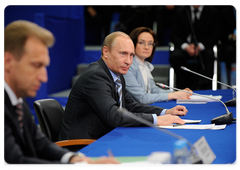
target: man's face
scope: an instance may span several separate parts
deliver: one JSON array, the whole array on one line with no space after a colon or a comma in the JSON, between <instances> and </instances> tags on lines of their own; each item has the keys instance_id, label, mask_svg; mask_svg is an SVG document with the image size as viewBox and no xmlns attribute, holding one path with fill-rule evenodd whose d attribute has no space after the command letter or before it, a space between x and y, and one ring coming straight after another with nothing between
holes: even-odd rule
<instances>
[{"instance_id":1,"label":"man's face","mask_svg":"<svg viewBox=\"0 0 240 170\"><path fill-rule=\"evenodd\" d=\"M11 62L11 64L12 68L10 72L10 86L18 97L35 97L37 92L38 91L40 87L42 82L47 82L48 79L47 74L46 66L48 66L50 62L50 60L47 46L42 43L41 41L34 37L31 37L26 41L24 53L20 60L16 60L14 57Z\"/></svg>"},{"instance_id":2,"label":"man's face","mask_svg":"<svg viewBox=\"0 0 240 170\"><path fill-rule=\"evenodd\" d=\"M122 75L126 74L130 67L132 63L134 54L134 46L132 40L129 38L121 36L118 36L114 41L112 45L111 52L108 47L104 46L103 51L104 56L105 60L104 60L110 70L114 72L117 75Z\"/></svg>"}]
</instances>

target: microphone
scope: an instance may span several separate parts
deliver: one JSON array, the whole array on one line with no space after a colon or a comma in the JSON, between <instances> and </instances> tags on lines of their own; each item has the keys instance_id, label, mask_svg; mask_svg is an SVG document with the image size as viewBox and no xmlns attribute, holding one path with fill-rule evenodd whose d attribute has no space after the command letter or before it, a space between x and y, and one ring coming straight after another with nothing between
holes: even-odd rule
<instances>
[{"instance_id":1,"label":"microphone","mask_svg":"<svg viewBox=\"0 0 240 170\"><path fill-rule=\"evenodd\" d=\"M229 111L226 105L221 100L213 98L213 97L201 95L196 93L190 92L185 90L177 89L179 88L170 87L161 83L157 83L155 84L159 86L159 87L166 88L166 87L169 88L179 91L185 92L191 94L197 95L202 97L207 98L221 102L224 106L226 110L227 113L225 114L212 119L211 122L212 123L219 125L224 124L230 124L233 122L231 121L236 121L235 117L234 119L232 113L230 112Z\"/></svg>"},{"instance_id":2,"label":"microphone","mask_svg":"<svg viewBox=\"0 0 240 170\"><path fill-rule=\"evenodd\" d=\"M235 91L236 94L236 90L232 87L226 84L213 79L198 73L191 70L183 66L181 66L182 67L180 68L184 70L192 73L202 77L208 79L212 81L214 81L220 84L230 88ZM236 106L236 98L234 98L230 100L224 103L228 106Z\"/></svg>"},{"instance_id":3,"label":"microphone","mask_svg":"<svg viewBox=\"0 0 240 170\"><path fill-rule=\"evenodd\" d=\"M141 123L148 126L160 131L169 135L173 137L181 140L182 139L186 140L191 150L189 151L191 151L190 155L192 163L193 164L200 164L204 163L202 161L196 153L195 147L186 139L181 136L178 135L165 129L161 129L152 123L140 117L135 115L131 112L130 112L126 109L122 107L123 108L118 108L118 112L122 114L123 116L128 117L134 120L136 120Z\"/></svg>"}]
</instances>

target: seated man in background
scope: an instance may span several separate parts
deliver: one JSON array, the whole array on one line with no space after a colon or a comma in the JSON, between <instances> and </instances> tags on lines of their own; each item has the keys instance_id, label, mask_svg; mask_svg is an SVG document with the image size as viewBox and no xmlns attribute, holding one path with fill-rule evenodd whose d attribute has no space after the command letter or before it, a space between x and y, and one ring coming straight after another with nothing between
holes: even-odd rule
<instances>
[{"instance_id":1,"label":"seated man in background","mask_svg":"<svg viewBox=\"0 0 240 170\"><path fill-rule=\"evenodd\" d=\"M208 77L213 77L213 69L214 57L213 46L216 45L219 38L219 18L218 11L214 7L210 6L202 6L196 5L194 6L184 6L179 8L176 13L175 21L172 28L171 39L175 47L174 51L170 53L170 57L169 60L171 65L174 69L176 76L176 87L182 89L188 87L192 90L212 89L212 83L211 81L188 72L181 69L181 66L184 66L202 74ZM201 64L204 64L203 68Z\"/></svg>"},{"instance_id":2,"label":"seated man in background","mask_svg":"<svg viewBox=\"0 0 240 170\"><path fill-rule=\"evenodd\" d=\"M227 6L220 10L221 22L221 37L220 54L220 58L219 56L220 61L224 61L226 65L227 80L227 84L231 84L231 78L232 64L236 64L236 10L234 6Z\"/></svg>"},{"instance_id":3,"label":"seated man in background","mask_svg":"<svg viewBox=\"0 0 240 170\"><path fill-rule=\"evenodd\" d=\"M95 161L92 160L86 157L81 157L65 149L59 147L48 139L45 135L41 133L39 129L34 122L31 114L26 102L24 102L23 97L35 97L37 91L40 87L41 83L47 81L47 73L46 66L48 66L50 62L48 51L48 47L52 46L54 42L54 38L51 32L33 23L26 21L14 21L5 28L4 35L4 107L4 157L6 162L15 164L20 163L26 164L41 163L75 163L84 161L88 163L118 163L114 158L101 158Z\"/></svg>"},{"instance_id":4,"label":"seated man in background","mask_svg":"<svg viewBox=\"0 0 240 170\"><path fill-rule=\"evenodd\" d=\"M132 99L128 92L126 92L124 79L122 75L126 74L133 60L134 52L134 45L130 37L126 34L122 32L114 32L106 37L103 43L101 58L96 62L90 64L83 74L79 77L70 93L66 107L59 138L60 140L71 139L80 139L82 138L97 139L114 129L115 127L126 126L142 126L142 124L136 120L134 120L127 116L122 115L118 108L125 108L134 114L155 124L156 125L167 125L174 123L184 124L185 122L176 115L184 116L187 112L187 109L183 106L177 106L171 109L166 110L156 106L151 106L136 102Z\"/></svg>"}]
</instances>

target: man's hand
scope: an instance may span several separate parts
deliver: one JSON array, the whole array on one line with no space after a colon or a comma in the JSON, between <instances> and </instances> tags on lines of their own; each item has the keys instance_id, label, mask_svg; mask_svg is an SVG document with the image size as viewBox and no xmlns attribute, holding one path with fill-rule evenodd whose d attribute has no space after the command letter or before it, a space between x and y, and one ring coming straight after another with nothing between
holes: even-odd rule
<instances>
[{"instance_id":1,"label":"man's hand","mask_svg":"<svg viewBox=\"0 0 240 170\"><path fill-rule=\"evenodd\" d=\"M193 44L189 44L185 49L185 50L189 55L189 56L193 57L194 56L198 56L200 51L201 51L201 50L200 46L195 47L195 45Z\"/></svg>"},{"instance_id":2,"label":"man's hand","mask_svg":"<svg viewBox=\"0 0 240 170\"><path fill-rule=\"evenodd\" d=\"M178 105L170 109L166 110L165 115L169 115L167 114L173 115L182 116L186 115L188 111L185 106L182 106Z\"/></svg>"},{"instance_id":3,"label":"man's hand","mask_svg":"<svg viewBox=\"0 0 240 170\"><path fill-rule=\"evenodd\" d=\"M184 121L180 118L177 116L172 115L168 114L169 115L158 116L157 119L157 125L160 126L165 126L169 125L173 123L181 124L185 124L185 121Z\"/></svg>"}]
</instances>

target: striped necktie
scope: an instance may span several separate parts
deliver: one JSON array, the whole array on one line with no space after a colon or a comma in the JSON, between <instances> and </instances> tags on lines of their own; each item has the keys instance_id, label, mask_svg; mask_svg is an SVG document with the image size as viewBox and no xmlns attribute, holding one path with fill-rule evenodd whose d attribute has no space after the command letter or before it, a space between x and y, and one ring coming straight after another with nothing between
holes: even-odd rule
<instances>
[{"instance_id":1,"label":"striped necktie","mask_svg":"<svg viewBox=\"0 0 240 170\"><path fill-rule=\"evenodd\" d=\"M22 111L23 108L21 103L20 103L16 105L16 112L18 116L18 120L21 133L22 131L23 133L23 109Z\"/></svg>"},{"instance_id":2,"label":"striped necktie","mask_svg":"<svg viewBox=\"0 0 240 170\"><path fill-rule=\"evenodd\" d=\"M117 91L119 95L119 99L120 107L118 108L122 108L122 84L120 78L118 78L115 82L117 86Z\"/></svg>"}]
</instances>

